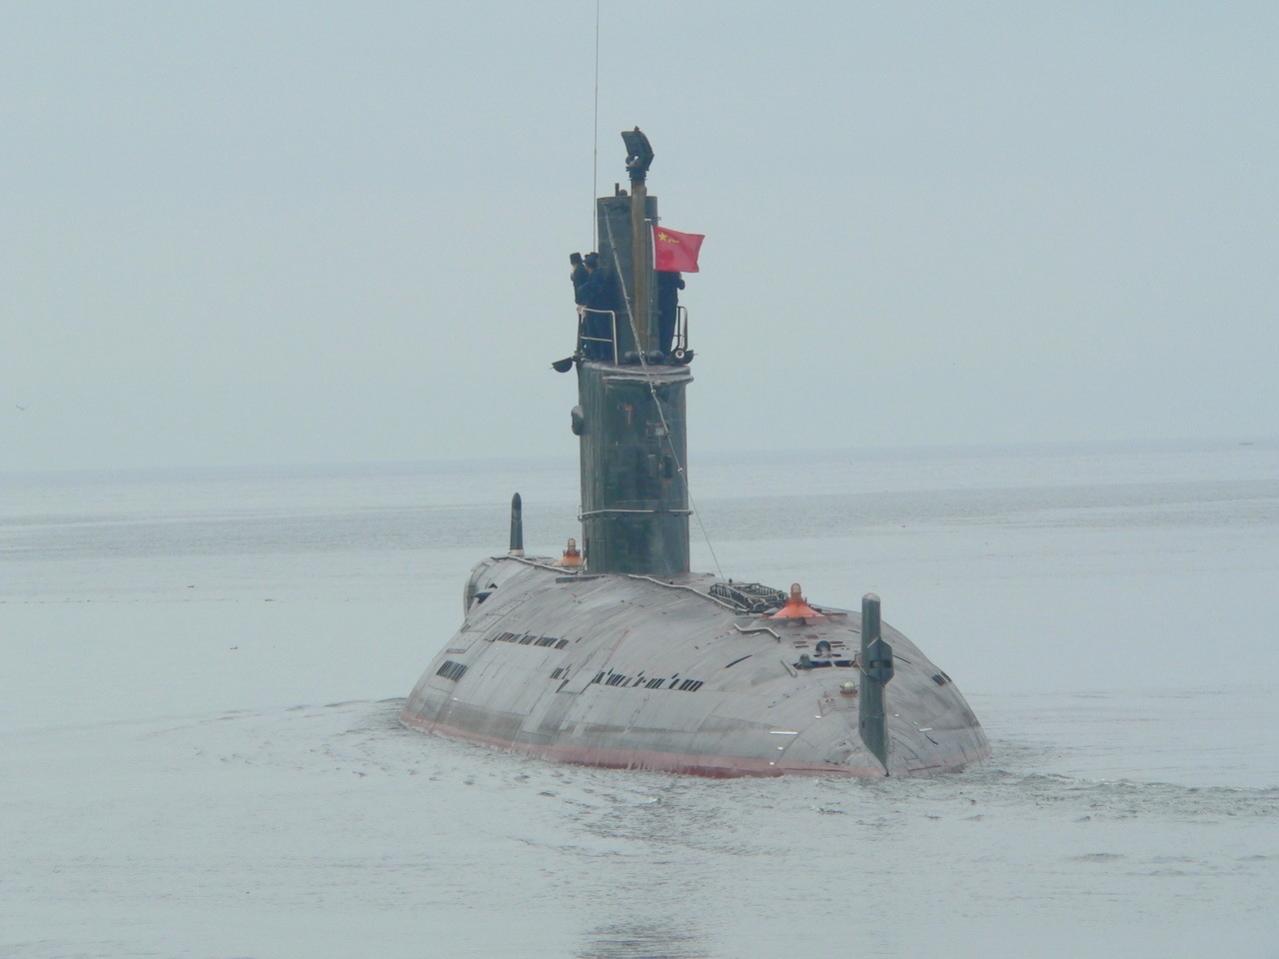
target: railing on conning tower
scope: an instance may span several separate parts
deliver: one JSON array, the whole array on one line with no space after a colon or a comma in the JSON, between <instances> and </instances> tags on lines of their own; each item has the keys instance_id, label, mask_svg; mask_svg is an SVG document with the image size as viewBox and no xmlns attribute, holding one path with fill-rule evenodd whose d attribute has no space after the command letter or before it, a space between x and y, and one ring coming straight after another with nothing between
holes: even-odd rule
<instances>
[{"instance_id":1,"label":"railing on conning tower","mask_svg":"<svg viewBox=\"0 0 1279 959\"><path fill-rule=\"evenodd\" d=\"M676 306L676 322L672 347L672 352L675 357L682 358L688 353L688 315L687 308L683 306Z\"/></svg>"},{"instance_id":2,"label":"railing on conning tower","mask_svg":"<svg viewBox=\"0 0 1279 959\"><path fill-rule=\"evenodd\" d=\"M596 352L586 346L589 344L607 344L611 352L613 365L617 365L619 360L616 312L611 310L596 310L579 305L578 310L579 317L576 353L585 358L598 359L607 359L607 354L603 357L592 355ZM590 336L586 334L588 314L603 316L608 318L611 332L609 337Z\"/></svg>"},{"instance_id":3,"label":"railing on conning tower","mask_svg":"<svg viewBox=\"0 0 1279 959\"><path fill-rule=\"evenodd\" d=\"M576 355L584 359L607 360L611 354L612 363L617 366L621 361L618 331L617 312L610 310L601 310L578 306L579 316ZM686 306L678 305L676 309L676 319L673 333L670 358L681 361L689 354L688 313ZM607 318L610 336L588 335L588 314ZM586 344L599 344L607 348L602 356L593 349L588 348ZM630 362L639 362L637 358Z\"/></svg>"}]
</instances>

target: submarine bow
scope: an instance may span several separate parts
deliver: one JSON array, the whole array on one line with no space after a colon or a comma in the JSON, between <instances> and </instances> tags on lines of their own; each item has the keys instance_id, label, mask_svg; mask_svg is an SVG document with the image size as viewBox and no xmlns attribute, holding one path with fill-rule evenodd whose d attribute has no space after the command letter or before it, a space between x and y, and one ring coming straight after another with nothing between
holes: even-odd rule
<instances>
[{"instance_id":1,"label":"submarine bow","mask_svg":"<svg viewBox=\"0 0 1279 959\"><path fill-rule=\"evenodd\" d=\"M950 677L881 617L879 597L865 595L859 611L809 603L796 583L787 591L690 571L686 388L692 380L687 311L677 303L673 278L655 271L652 244L658 201L646 191L654 150L639 128L623 133L629 189L596 200L599 253L581 278L575 351L555 368L576 371L579 398L570 420L580 445L582 549L572 539L561 557L525 556L519 495L513 500L510 549L480 561L466 583L462 625L428 667L408 698L400 721L413 728L565 762L722 776L798 773L874 777L953 771L990 755L983 729Z\"/></svg>"}]
</instances>

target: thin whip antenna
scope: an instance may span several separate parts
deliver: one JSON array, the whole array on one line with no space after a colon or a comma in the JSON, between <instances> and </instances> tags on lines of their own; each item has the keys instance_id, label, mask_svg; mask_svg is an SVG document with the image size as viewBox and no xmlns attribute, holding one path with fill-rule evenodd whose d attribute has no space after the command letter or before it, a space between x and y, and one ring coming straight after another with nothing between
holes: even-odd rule
<instances>
[{"instance_id":1,"label":"thin whip antenna","mask_svg":"<svg viewBox=\"0 0 1279 959\"><path fill-rule=\"evenodd\" d=\"M600 0L596 0L595 37L594 90L593 156L592 207L592 249L598 249L598 226L595 208L596 199L598 195L598 115L599 93L599 48L600 26Z\"/></svg>"}]
</instances>

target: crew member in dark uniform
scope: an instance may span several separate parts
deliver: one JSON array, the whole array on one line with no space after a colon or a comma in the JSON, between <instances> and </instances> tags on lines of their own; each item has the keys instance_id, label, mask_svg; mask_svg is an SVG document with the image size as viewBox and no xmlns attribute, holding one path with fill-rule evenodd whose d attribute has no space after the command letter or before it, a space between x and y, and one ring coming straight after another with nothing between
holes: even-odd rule
<instances>
[{"instance_id":1,"label":"crew member in dark uniform","mask_svg":"<svg viewBox=\"0 0 1279 959\"><path fill-rule=\"evenodd\" d=\"M574 303L579 306L584 305L583 288L589 276L589 272L584 263L580 252L570 253L571 274L570 278L574 289Z\"/></svg>"},{"instance_id":2,"label":"crew member in dark uniform","mask_svg":"<svg viewBox=\"0 0 1279 959\"><path fill-rule=\"evenodd\" d=\"M585 287L590 275L579 252L570 253L571 272L570 277L574 291L574 300L577 311L578 332L579 340L578 345L580 349L583 345L580 341L580 336L585 334L584 319L582 308L585 304Z\"/></svg>"},{"instance_id":3,"label":"crew member in dark uniform","mask_svg":"<svg viewBox=\"0 0 1279 959\"><path fill-rule=\"evenodd\" d=\"M685 283L680 272L658 271L657 276L657 298L659 331L658 348L669 359L672 350L678 307L678 291L685 288Z\"/></svg>"},{"instance_id":4,"label":"crew member in dark uniform","mask_svg":"<svg viewBox=\"0 0 1279 959\"><path fill-rule=\"evenodd\" d=\"M585 257L584 263L589 275L582 290L585 307L590 311L586 315L584 326L584 335L611 342L589 342L584 345L584 353L589 357L597 359L612 359L613 353L611 344L612 332L612 320L606 311L616 311L615 283L611 274L600 266L598 253L592 252Z\"/></svg>"}]
</instances>

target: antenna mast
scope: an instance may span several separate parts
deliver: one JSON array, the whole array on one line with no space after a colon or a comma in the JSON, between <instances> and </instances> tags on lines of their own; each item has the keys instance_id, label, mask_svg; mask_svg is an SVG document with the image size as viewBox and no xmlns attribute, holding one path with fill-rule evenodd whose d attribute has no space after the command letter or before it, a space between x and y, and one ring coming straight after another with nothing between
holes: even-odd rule
<instances>
[{"instance_id":1,"label":"antenna mast","mask_svg":"<svg viewBox=\"0 0 1279 959\"><path fill-rule=\"evenodd\" d=\"M592 210L592 250L598 249L598 223L595 211L595 202L598 195L598 113L599 91L599 47L600 25L600 0L596 0L595 35L594 92L593 151Z\"/></svg>"}]
</instances>

